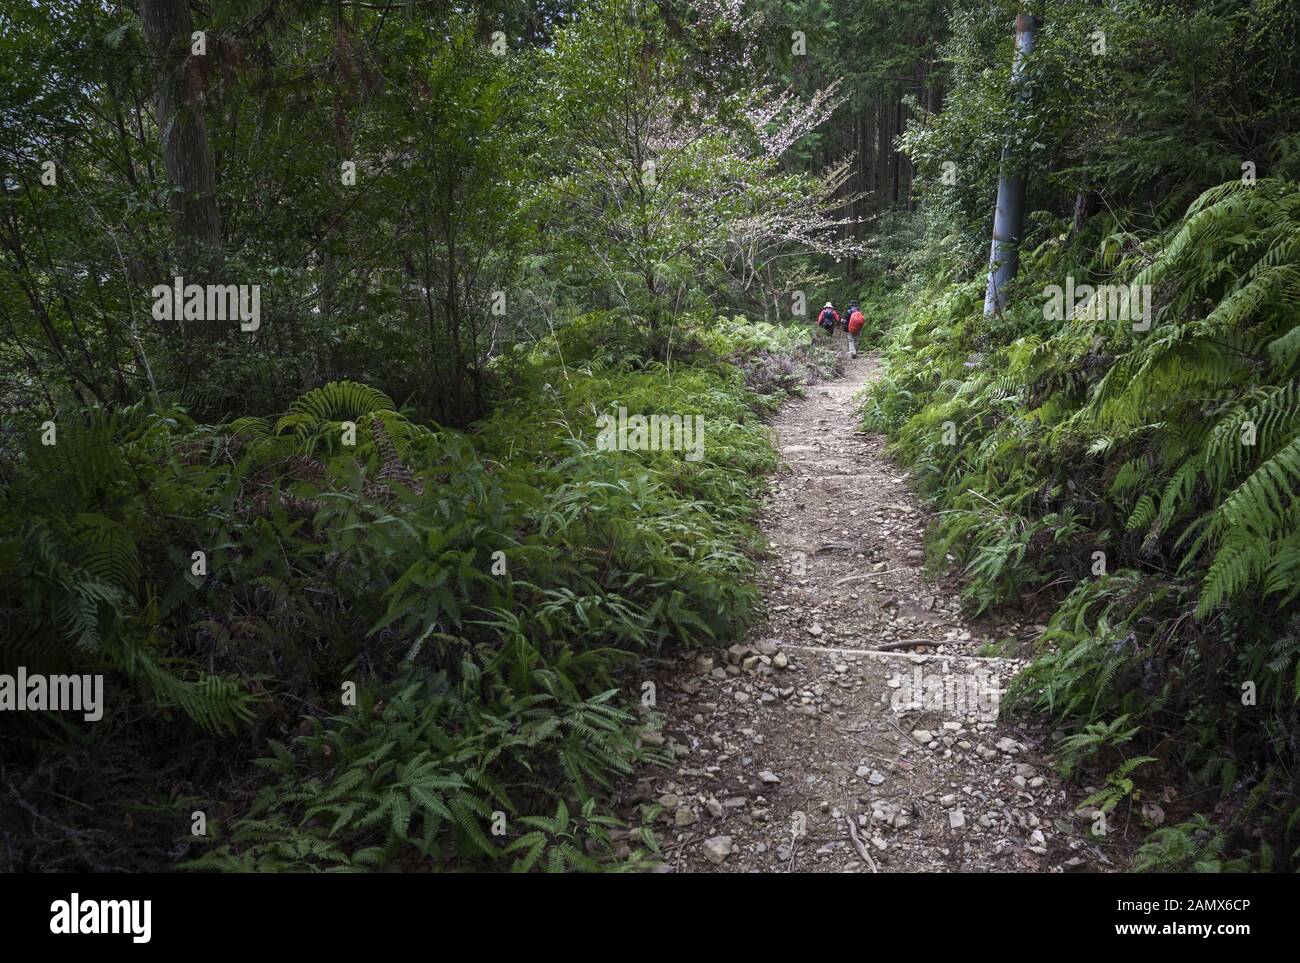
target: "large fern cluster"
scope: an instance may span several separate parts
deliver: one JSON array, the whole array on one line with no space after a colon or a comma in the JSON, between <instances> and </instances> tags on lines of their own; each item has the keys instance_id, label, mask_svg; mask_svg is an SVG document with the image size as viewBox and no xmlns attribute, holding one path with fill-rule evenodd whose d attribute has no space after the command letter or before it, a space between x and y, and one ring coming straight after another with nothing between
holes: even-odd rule
<instances>
[{"instance_id":1,"label":"large fern cluster","mask_svg":"<svg viewBox=\"0 0 1300 963\"><path fill-rule=\"evenodd\" d=\"M194 494L211 490L216 476L203 467L186 467L172 444L184 418L176 413L154 413L139 406L114 414L95 408L55 422L53 436L37 430L26 440L25 456L3 495L4 537L0 544L0 602L6 613L6 632L0 640L0 665L8 672L23 664L31 671L115 672L145 690L161 707L176 707L208 731L232 731L252 718L256 696L232 676L205 671L195 662L182 659L166 641L165 590L184 579L180 559L168 557L169 537L184 527L170 522L184 513Z\"/></svg>"},{"instance_id":2,"label":"large fern cluster","mask_svg":"<svg viewBox=\"0 0 1300 963\"><path fill-rule=\"evenodd\" d=\"M1089 724L1123 715L1152 727L1142 742L1235 795L1255 785L1271 767L1294 772L1294 748L1280 734L1300 731L1293 705L1300 694L1300 663L1283 630L1300 594L1300 508L1294 495L1300 467L1300 186L1268 178L1251 184L1233 181L1203 193L1168 231L1140 239L1115 222L1089 265L1076 263L1050 224L1047 242L1027 252L1020 304L1001 318L980 317L977 285L951 288L915 312L895 331L886 377L867 401L867 421L895 434L894 447L938 503L934 551L958 558L968 578L968 592L978 608L1039 592L1065 599L1050 623L1043 652L1019 688L1062 717ZM1098 283L1149 285L1153 295L1151 328L1083 310L1063 322L1048 321L1033 286L1060 282L1068 271ZM1291 807L1277 796L1281 827L1292 817ZM1259 698L1243 706L1243 689Z\"/></svg>"}]
</instances>

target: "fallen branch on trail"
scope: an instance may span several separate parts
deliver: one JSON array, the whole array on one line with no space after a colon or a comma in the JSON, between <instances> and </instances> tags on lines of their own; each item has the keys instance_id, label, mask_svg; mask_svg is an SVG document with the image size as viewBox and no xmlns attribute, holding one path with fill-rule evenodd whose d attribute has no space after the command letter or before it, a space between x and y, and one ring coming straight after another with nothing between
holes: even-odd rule
<instances>
[{"instance_id":1,"label":"fallen branch on trail","mask_svg":"<svg viewBox=\"0 0 1300 963\"><path fill-rule=\"evenodd\" d=\"M833 585L835 587L852 582L867 580L877 575L886 575L893 571L891 568L880 572L873 572L850 576L837 580Z\"/></svg>"},{"instance_id":2,"label":"fallen branch on trail","mask_svg":"<svg viewBox=\"0 0 1300 963\"><path fill-rule=\"evenodd\" d=\"M875 862L858 833L857 827L855 823L855 816L849 816L847 820L849 833L852 843L861 857L867 864L873 873L878 873L879 871Z\"/></svg>"},{"instance_id":3,"label":"fallen branch on trail","mask_svg":"<svg viewBox=\"0 0 1300 963\"><path fill-rule=\"evenodd\" d=\"M896 640L884 643L873 648L873 651L889 651L895 649L906 648L919 645L926 645L935 646L942 644L929 639L906 639L904 640Z\"/></svg>"}]
</instances>

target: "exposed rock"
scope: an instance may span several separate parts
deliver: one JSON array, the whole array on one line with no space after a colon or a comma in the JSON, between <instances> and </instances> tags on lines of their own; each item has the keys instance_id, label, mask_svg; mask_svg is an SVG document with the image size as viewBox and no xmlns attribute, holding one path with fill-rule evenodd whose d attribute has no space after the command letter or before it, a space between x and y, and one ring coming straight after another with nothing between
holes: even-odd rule
<instances>
[{"instance_id":1,"label":"exposed rock","mask_svg":"<svg viewBox=\"0 0 1300 963\"><path fill-rule=\"evenodd\" d=\"M733 843L732 836L715 836L704 842L704 855L708 860L716 865L721 865L733 851Z\"/></svg>"}]
</instances>

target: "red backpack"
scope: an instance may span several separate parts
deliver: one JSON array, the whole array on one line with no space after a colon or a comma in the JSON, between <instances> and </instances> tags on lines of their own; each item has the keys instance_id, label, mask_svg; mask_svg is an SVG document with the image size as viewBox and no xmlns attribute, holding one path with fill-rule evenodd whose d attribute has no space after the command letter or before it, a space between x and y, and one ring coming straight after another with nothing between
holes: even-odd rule
<instances>
[{"instance_id":1,"label":"red backpack","mask_svg":"<svg viewBox=\"0 0 1300 963\"><path fill-rule=\"evenodd\" d=\"M847 329L850 334L856 335L861 331L865 323L865 318L863 314L860 310L854 310L849 317L847 324Z\"/></svg>"}]
</instances>

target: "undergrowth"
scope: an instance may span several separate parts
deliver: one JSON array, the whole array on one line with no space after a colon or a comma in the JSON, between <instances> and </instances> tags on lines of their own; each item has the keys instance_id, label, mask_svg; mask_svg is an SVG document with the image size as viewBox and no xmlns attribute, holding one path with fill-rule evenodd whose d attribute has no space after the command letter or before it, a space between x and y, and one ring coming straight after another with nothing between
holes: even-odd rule
<instances>
[{"instance_id":1,"label":"undergrowth","mask_svg":"<svg viewBox=\"0 0 1300 963\"><path fill-rule=\"evenodd\" d=\"M0 772L11 796L3 829L7 859L14 868L187 868L237 871L469 868L621 870L648 864L659 848L651 831L617 825L606 807L611 789L641 760L657 758L656 717L638 706L634 663L669 646L714 646L735 640L756 613L754 511L775 460L761 418L807 378L829 373L835 356L810 346L809 329L695 317L675 329L672 351L649 350L635 323L593 314L559 330L555 338L499 359L517 387L469 434L416 422L379 390L340 381L309 391L280 415L198 425L179 408L60 412L54 446L29 436L5 470L0 600L9 628L0 651L5 670L102 672L108 675L105 720L86 730L36 716L5 732ZM679 451L607 451L594 445L599 414L641 412L704 417L704 458L692 462ZM74 744L93 764L71 787L57 762ZM60 804L96 813L95 819L64 819ZM190 835L195 812L203 813L205 836Z\"/></svg>"},{"instance_id":2,"label":"undergrowth","mask_svg":"<svg viewBox=\"0 0 1300 963\"><path fill-rule=\"evenodd\" d=\"M1086 236L1067 244L1068 222L1036 223L1037 246L1025 250L1014 308L1001 315L982 315L983 280L929 288L902 309L888 344L885 374L864 405L867 425L884 431L938 511L930 542L935 558L954 557L966 578L966 597L976 612L1037 593L1058 603L1032 665L1017 679L1013 696L1056 717L1071 733L1061 748L1066 769L1087 765L1112 775L1091 801L1118 820L1155 830L1136 859L1139 868L1262 869L1300 866L1297 700L1300 696L1300 506L1293 494L1300 471L1300 326L1300 187L1281 179L1233 182L1205 191L1168 230L1138 236L1111 218L1095 218ZM1050 321L1042 293L1068 275L1090 282L1151 286L1152 325L1076 316Z\"/></svg>"}]
</instances>

